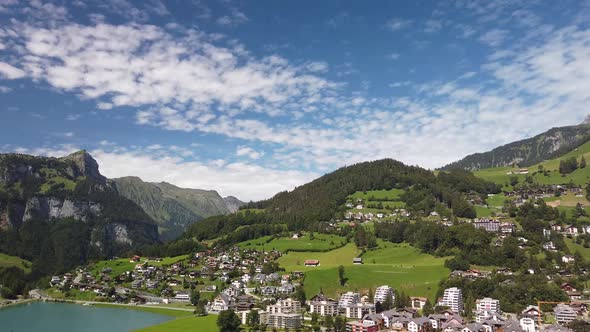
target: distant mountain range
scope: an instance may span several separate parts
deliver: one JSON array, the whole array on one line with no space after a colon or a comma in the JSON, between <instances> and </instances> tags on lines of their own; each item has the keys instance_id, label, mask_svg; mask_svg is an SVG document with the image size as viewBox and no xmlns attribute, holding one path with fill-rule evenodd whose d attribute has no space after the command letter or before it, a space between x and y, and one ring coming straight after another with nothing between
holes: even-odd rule
<instances>
[{"instance_id":1,"label":"distant mountain range","mask_svg":"<svg viewBox=\"0 0 590 332\"><path fill-rule=\"evenodd\" d=\"M215 191L179 188L169 183L147 183L136 177L129 177L110 180L100 174L98 163L84 150L62 158L40 157L21 154L0 154L0 251L40 263L32 267L42 275L70 268L93 258L108 257L125 254L131 250L173 239L182 233L189 225L209 216L232 213L243 203L234 197L223 198Z\"/></svg>"},{"instance_id":2,"label":"distant mountain range","mask_svg":"<svg viewBox=\"0 0 590 332\"><path fill-rule=\"evenodd\" d=\"M572 126L553 128L546 132L530 138L510 143L496 148L488 152L472 154L460 160L447 165L441 168L441 170L462 169L473 171L486 168L511 166L519 166L526 167L546 160L555 158L564 154L576 148L590 140L590 126L588 117L582 124L576 126Z\"/></svg>"},{"instance_id":3,"label":"distant mountain range","mask_svg":"<svg viewBox=\"0 0 590 332\"><path fill-rule=\"evenodd\" d=\"M165 182L155 183L145 182L137 177L124 177L112 179L118 192L138 205L158 224L162 240L170 240L177 237L191 224L207 217L235 212L244 203L232 196L223 198L215 191L211 191L196 189L184 189Z\"/></svg>"}]
</instances>

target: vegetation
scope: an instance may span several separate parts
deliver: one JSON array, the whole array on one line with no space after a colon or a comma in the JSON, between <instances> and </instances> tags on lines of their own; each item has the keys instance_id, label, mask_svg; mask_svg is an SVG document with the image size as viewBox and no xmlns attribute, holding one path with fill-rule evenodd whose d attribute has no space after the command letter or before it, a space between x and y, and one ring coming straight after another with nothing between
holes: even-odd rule
<instances>
[{"instance_id":1,"label":"vegetation","mask_svg":"<svg viewBox=\"0 0 590 332\"><path fill-rule=\"evenodd\" d=\"M299 236L298 238L294 238L291 236L280 237L274 236L267 236L252 240L238 243L238 246L245 249L272 250L277 250L284 253L292 251L326 251L340 247L346 242L346 239L340 236L327 234L315 233L311 232L306 235Z\"/></svg>"},{"instance_id":2,"label":"vegetation","mask_svg":"<svg viewBox=\"0 0 590 332\"><path fill-rule=\"evenodd\" d=\"M590 140L590 126L583 123L583 125L555 128L534 137L511 143L498 147L488 152L472 154L460 160L445 166L441 169L446 170L458 168L460 169L475 170L498 167L514 166L515 161L521 167L531 166L546 160L553 159L579 147ZM556 150L553 149L556 143L560 143L560 148Z\"/></svg>"},{"instance_id":3,"label":"vegetation","mask_svg":"<svg viewBox=\"0 0 590 332\"><path fill-rule=\"evenodd\" d=\"M216 320L217 316L213 315L208 315L199 317L195 316L190 316L173 320L157 325L141 329L134 331L135 332L158 332L181 331L210 331L214 332L219 330L216 324Z\"/></svg>"}]
</instances>

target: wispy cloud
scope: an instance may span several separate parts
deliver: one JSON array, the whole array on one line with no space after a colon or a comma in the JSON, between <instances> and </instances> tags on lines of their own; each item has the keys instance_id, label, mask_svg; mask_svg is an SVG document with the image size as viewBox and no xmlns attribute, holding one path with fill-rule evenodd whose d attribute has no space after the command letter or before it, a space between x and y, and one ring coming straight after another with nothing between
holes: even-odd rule
<instances>
[{"instance_id":1,"label":"wispy cloud","mask_svg":"<svg viewBox=\"0 0 590 332\"><path fill-rule=\"evenodd\" d=\"M410 26L412 23L412 21L407 19L397 18L393 18L386 22L385 26L388 30L395 31L401 30L406 28Z\"/></svg>"}]
</instances>

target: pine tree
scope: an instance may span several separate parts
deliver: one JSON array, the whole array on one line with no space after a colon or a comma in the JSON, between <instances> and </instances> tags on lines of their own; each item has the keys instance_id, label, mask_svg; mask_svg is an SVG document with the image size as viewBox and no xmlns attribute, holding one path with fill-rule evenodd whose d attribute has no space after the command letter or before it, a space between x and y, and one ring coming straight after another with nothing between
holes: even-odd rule
<instances>
[{"instance_id":1,"label":"pine tree","mask_svg":"<svg viewBox=\"0 0 590 332\"><path fill-rule=\"evenodd\" d=\"M434 311L432 306L429 300L428 299L422 309L422 314L423 316L427 316L433 313Z\"/></svg>"},{"instance_id":2,"label":"pine tree","mask_svg":"<svg viewBox=\"0 0 590 332\"><path fill-rule=\"evenodd\" d=\"M584 168L586 167L586 160L584 156L582 156L579 166L579 167L583 169Z\"/></svg>"}]
</instances>

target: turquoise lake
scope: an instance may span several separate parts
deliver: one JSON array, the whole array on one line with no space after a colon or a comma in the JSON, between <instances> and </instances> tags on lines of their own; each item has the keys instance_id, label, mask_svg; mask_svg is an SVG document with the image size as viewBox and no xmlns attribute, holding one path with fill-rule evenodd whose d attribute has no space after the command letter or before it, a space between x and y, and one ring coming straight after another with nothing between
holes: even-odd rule
<instances>
[{"instance_id":1,"label":"turquoise lake","mask_svg":"<svg viewBox=\"0 0 590 332\"><path fill-rule=\"evenodd\" d=\"M105 308L59 303L34 303L30 304L12 307L0 310L0 332L100 332L125 332L161 323L173 319L173 317L120 308Z\"/></svg>"}]
</instances>

